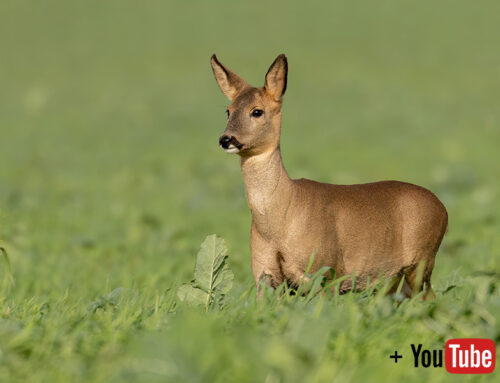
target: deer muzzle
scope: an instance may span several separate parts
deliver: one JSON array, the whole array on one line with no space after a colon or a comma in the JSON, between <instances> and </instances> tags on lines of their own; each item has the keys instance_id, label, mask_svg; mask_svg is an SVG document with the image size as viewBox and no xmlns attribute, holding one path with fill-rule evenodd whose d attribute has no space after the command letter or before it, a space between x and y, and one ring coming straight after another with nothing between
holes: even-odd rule
<instances>
[{"instance_id":1,"label":"deer muzzle","mask_svg":"<svg viewBox=\"0 0 500 383\"><path fill-rule=\"evenodd\" d=\"M243 145L233 136L224 135L222 136L221 136L219 140L219 144L223 150L224 150L228 153L238 153L241 149Z\"/></svg>"}]
</instances>

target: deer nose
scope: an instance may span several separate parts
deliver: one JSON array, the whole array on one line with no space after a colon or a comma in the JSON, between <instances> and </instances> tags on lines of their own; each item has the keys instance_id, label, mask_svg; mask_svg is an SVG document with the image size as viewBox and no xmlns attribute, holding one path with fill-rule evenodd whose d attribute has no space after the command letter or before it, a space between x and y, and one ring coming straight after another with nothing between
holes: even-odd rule
<instances>
[{"instance_id":1,"label":"deer nose","mask_svg":"<svg viewBox=\"0 0 500 383\"><path fill-rule=\"evenodd\" d=\"M224 135L220 137L219 142L220 146L224 149L228 149L230 144L232 140L229 136L225 135Z\"/></svg>"}]
</instances>

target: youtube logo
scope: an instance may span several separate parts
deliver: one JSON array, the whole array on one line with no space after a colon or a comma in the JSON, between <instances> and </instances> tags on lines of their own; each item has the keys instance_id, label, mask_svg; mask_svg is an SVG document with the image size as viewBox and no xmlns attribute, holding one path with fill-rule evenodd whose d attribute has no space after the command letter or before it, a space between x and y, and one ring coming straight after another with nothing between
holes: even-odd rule
<instances>
[{"instance_id":1,"label":"youtube logo","mask_svg":"<svg viewBox=\"0 0 500 383\"><path fill-rule=\"evenodd\" d=\"M454 374L487 374L491 373L495 370L496 360L496 350L494 341L490 339L476 338L459 338L448 340L445 345L445 349L428 349L423 347L423 344L411 344L410 348L413 359L413 366L416 368L442 368L444 358L444 366L447 372ZM388 356L397 364L401 360L405 360L404 355L395 350L393 354Z\"/></svg>"},{"instance_id":2,"label":"youtube logo","mask_svg":"<svg viewBox=\"0 0 500 383\"><path fill-rule=\"evenodd\" d=\"M445 367L448 372L456 374L483 374L493 372L495 368L496 356L495 343L490 339L468 338L462 339L452 339L447 341L445 347Z\"/></svg>"}]
</instances>

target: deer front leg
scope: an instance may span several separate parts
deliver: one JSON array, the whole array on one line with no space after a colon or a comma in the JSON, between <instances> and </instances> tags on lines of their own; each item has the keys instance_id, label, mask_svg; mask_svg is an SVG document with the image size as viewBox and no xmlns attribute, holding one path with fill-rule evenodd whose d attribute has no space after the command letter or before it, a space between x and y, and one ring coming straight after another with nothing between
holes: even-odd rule
<instances>
[{"instance_id":1,"label":"deer front leg","mask_svg":"<svg viewBox=\"0 0 500 383\"><path fill-rule=\"evenodd\" d=\"M283 282L283 277L279 263L277 253L274 247L263 239L252 224L251 235L251 239L252 269L255 283L257 290L257 295L259 299L262 294L261 286L263 285L275 288Z\"/></svg>"}]
</instances>

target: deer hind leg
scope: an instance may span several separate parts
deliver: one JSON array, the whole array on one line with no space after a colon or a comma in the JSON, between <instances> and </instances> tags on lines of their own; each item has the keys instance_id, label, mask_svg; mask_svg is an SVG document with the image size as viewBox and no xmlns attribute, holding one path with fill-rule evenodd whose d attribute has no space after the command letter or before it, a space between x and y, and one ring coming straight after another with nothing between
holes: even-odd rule
<instances>
[{"instance_id":1,"label":"deer hind leg","mask_svg":"<svg viewBox=\"0 0 500 383\"><path fill-rule=\"evenodd\" d=\"M431 277L434 266L435 255L432 256L422 261L418 264L404 270L405 280L408 286L408 289L412 292L410 296L413 296L417 294L422 291L424 291L422 299L424 300L435 299L435 294L432 289L431 281Z\"/></svg>"},{"instance_id":2,"label":"deer hind leg","mask_svg":"<svg viewBox=\"0 0 500 383\"><path fill-rule=\"evenodd\" d=\"M392 288L389 292L391 294L395 293L399 287L402 278L404 278L400 293L404 295L405 298L411 298L413 293L412 289L408 283L405 276L404 275L400 278L396 279L394 284Z\"/></svg>"},{"instance_id":3,"label":"deer hind leg","mask_svg":"<svg viewBox=\"0 0 500 383\"><path fill-rule=\"evenodd\" d=\"M391 295L397 292L399 288L401 283L403 283L399 292L404 295L405 298L411 298L413 293L412 289L407 281L407 279L406 275L402 272L397 275L397 276L393 277L390 281L391 286L387 293L389 295Z\"/></svg>"}]
</instances>

